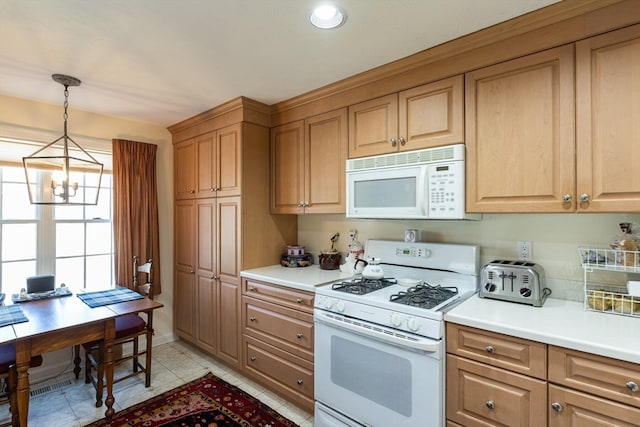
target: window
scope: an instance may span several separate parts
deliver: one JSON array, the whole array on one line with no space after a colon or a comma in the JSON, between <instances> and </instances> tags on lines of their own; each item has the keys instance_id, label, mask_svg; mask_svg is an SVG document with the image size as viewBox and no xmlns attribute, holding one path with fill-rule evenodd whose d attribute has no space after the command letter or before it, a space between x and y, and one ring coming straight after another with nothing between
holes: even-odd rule
<instances>
[{"instance_id":1,"label":"window","mask_svg":"<svg viewBox=\"0 0 640 427\"><path fill-rule=\"evenodd\" d=\"M98 205L94 206L66 206L30 205L23 167L11 166L0 166L0 266L1 292L9 295L19 292L25 285L26 277L38 274L55 274L57 287L63 282L72 289L101 289L114 285L114 254L112 220L112 184L111 175L107 173L103 174Z\"/></svg>"}]
</instances>

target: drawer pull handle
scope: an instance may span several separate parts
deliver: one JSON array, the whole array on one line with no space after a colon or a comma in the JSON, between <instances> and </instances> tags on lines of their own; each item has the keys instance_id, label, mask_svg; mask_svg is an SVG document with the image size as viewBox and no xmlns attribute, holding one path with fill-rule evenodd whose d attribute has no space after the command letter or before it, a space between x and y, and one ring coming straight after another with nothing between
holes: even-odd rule
<instances>
[{"instance_id":1,"label":"drawer pull handle","mask_svg":"<svg viewBox=\"0 0 640 427\"><path fill-rule=\"evenodd\" d=\"M256 357L255 356L251 356L250 359L250 361L254 362L256 359Z\"/></svg>"},{"instance_id":2,"label":"drawer pull handle","mask_svg":"<svg viewBox=\"0 0 640 427\"><path fill-rule=\"evenodd\" d=\"M303 334L301 333L297 333L296 336L298 339L302 339L303 338Z\"/></svg>"},{"instance_id":3,"label":"drawer pull handle","mask_svg":"<svg viewBox=\"0 0 640 427\"><path fill-rule=\"evenodd\" d=\"M638 392L640 389L640 388L637 383L636 383L632 381L628 381L626 384L626 386L630 391L634 392Z\"/></svg>"},{"instance_id":4,"label":"drawer pull handle","mask_svg":"<svg viewBox=\"0 0 640 427\"><path fill-rule=\"evenodd\" d=\"M561 404L557 402L553 402L551 405L552 409L559 413L563 411L563 408Z\"/></svg>"},{"instance_id":5,"label":"drawer pull handle","mask_svg":"<svg viewBox=\"0 0 640 427\"><path fill-rule=\"evenodd\" d=\"M299 379L298 378L297 383L298 385L302 385L303 384L303 380Z\"/></svg>"},{"instance_id":6,"label":"drawer pull handle","mask_svg":"<svg viewBox=\"0 0 640 427\"><path fill-rule=\"evenodd\" d=\"M493 401L492 400L488 400L485 404L488 409L494 409L495 407L495 405Z\"/></svg>"},{"instance_id":7,"label":"drawer pull handle","mask_svg":"<svg viewBox=\"0 0 640 427\"><path fill-rule=\"evenodd\" d=\"M490 346L485 347L485 349L488 353L492 354L496 351L495 350L493 346L489 345Z\"/></svg>"},{"instance_id":8,"label":"drawer pull handle","mask_svg":"<svg viewBox=\"0 0 640 427\"><path fill-rule=\"evenodd\" d=\"M257 319L253 316L252 316L248 319L252 322L255 322L256 320Z\"/></svg>"},{"instance_id":9,"label":"drawer pull handle","mask_svg":"<svg viewBox=\"0 0 640 427\"><path fill-rule=\"evenodd\" d=\"M297 298L296 302L299 304L303 302L304 301L300 298Z\"/></svg>"}]
</instances>

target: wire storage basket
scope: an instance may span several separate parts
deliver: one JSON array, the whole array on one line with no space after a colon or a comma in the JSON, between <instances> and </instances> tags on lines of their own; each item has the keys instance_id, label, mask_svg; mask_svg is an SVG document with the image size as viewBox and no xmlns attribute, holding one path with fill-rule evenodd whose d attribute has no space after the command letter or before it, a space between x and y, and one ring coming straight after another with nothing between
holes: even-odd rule
<instances>
[{"instance_id":1,"label":"wire storage basket","mask_svg":"<svg viewBox=\"0 0 640 427\"><path fill-rule=\"evenodd\" d=\"M584 306L586 310L636 317L640 317L640 295L633 295L629 294L625 285L616 286L591 284L588 280L588 273L598 270L632 273L640 273L640 251L622 251L617 249L605 248L578 247L584 273Z\"/></svg>"}]
</instances>

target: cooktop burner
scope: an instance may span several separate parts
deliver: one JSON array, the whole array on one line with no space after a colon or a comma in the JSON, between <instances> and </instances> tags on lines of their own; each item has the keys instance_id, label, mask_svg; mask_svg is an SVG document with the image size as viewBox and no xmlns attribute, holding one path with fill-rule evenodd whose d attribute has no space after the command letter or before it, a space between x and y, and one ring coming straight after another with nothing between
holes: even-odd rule
<instances>
[{"instance_id":1,"label":"cooktop burner","mask_svg":"<svg viewBox=\"0 0 640 427\"><path fill-rule=\"evenodd\" d=\"M339 283L333 284L332 289L337 291L360 295L364 295L397 283L397 280L393 278L371 279L367 279L362 277L358 277L350 280Z\"/></svg>"},{"instance_id":2,"label":"cooktop burner","mask_svg":"<svg viewBox=\"0 0 640 427\"><path fill-rule=\"evenodd\" d=\"M438 285L434 286L423 282L398 293L390 296L390 301L406 305L423 308L430 309L446 301L454 296L458 293L458 289L455 287L443 287Z\"/></svg>"}]
</instances>

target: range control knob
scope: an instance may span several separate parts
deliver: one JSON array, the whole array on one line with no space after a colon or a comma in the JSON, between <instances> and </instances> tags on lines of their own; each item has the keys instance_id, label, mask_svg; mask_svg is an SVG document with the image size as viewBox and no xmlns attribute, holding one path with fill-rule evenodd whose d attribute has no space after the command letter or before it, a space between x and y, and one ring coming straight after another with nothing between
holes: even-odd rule
<instances>
[{"instance_id":1,"label":"range control knob","mask_svg":"<svg viewBox=\"0 0 640 427\"><path fill-rule=\"evenodd\" d=\"M521 287L519 291L521 295L521 296L525 297L529 297L533 294L532 293L531 289L524 287L522 289Z\"/></svg>"},{"instance_id":2,"label":"range control knob","mask_svg":"<svg viewBox=\"0 0 640 427\"><path fill-rule=\"evenodd\" d=\"M496 289L496 285L493 283L489 282L484 285L484 289L488 291L489 292L494 292Z\"/></svg>"},{"instance_id":3,"label":"range control knob","mask_svg":"<svg viewBox=\"0 0 640 427\"><path fill-rule=\"evenodd\" d=\"M333 300L330 298L325 298L323 302L322 303L325 308L329 310L330 309L332 308L333 304Z\"/></svg>"},{"instance_id":4,"label":"range control knob","mask_svg":"<svg viewBox=\"0 0 640 427\"><path fill-rule=\"evenodd\" d=\"M336 307L337 311L341 313L344 312L346 307L345 306L344 302L339 300L336 305Z\"/></svg>"},{"instance_id":5,"label":"range control knob","mask_svg":"<svg viewBox=\"0 0 640 427\"><path fill-rule=\"evenodd\" d=\"M409 318L407 321L407 325L409 329L413 332L415 332L419 330L421 325L420 324L419 320L413 317L409 317Z\"/></svg>"},{"instance_id":6,"label":"range control knob","mask_svg":"<svg viewBox=\"0 0 640 427\"><path fill-rule=\"evenodd\" d=\"M395 327L399 327L402 323L402 319L400 315L397 313L395 312L391 314L391 316L390 321L392 326Z\"/></svg>"}]
</instances>

